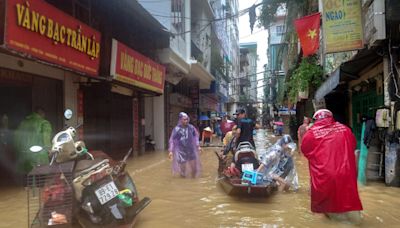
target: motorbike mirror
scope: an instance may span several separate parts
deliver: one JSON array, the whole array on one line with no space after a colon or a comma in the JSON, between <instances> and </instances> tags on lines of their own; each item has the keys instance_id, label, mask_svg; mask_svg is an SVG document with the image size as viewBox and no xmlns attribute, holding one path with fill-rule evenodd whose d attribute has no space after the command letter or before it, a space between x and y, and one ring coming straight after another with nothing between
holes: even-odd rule
<instances>
[{"instance_id":1,"label":"motorbike mirror","mask_svg":"<svg viewBox=\"0 0 400 228\"><path fill-rule=\"evenodd\" d=\"M39 146L32 146L31 148L30 146L30 151L34 153L35 153L39 152L43 150L43 147Z\"/></svg>"},{"instance_id":2,"label":"motorbike mirror","mask_svg":"<svg viewBox=\"0 0 400 228\"><path fill-rule=\"evenodd\" d=\"M66 120L70 120L72 117L73 113L71 109L66 109L64 113L64 116Z\"/></svg>"}]
</instances>

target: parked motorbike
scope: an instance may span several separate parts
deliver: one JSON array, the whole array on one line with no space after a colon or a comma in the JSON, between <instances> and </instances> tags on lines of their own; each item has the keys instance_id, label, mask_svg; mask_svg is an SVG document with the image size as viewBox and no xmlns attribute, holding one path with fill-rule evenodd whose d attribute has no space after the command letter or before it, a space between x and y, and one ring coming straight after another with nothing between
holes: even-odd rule
<instances>
[{"instance_id":1,"label":"parked motorbike","mask_svg":"<svg viewBox=\"0 0 400 228\"><path fill-rule=\"evenodd\" d=\"M30 172L33 176L31 183L28 187L39 188L39 194L41 194L37 216L40 218L33 220L36 224L53 225L68 224L75 220L83 227L129 227L133 226L136 217L151 201L147 196L140 200L133 180L125 170L127 160L132 152L131 148L122 160L114 165L112 159L107 156L96 157L91 154L83 141L74 141L76 133L76 128L70 127L65 130L60 132L55 135L52 141L52 146L49 152L51 159L49 167L36 167ZM39 171L46 168L49 170L55 170L56 174L46 175ZM30 151L35 152L43 151L41 146L32 146ZM68 165L72 167L72 173L66 173L64 167ZM70 119L72 112L66 111L65 118ZM72 209L70 213L65 209L66 205L71 205ZM55 188L59 194L54 193ZM73 201L71 204L65 201ZM28 192L28 201L30 200ZM61 174L56 173L60 171Z\"/></svg>"},{"instance_id":2,"label":"parked motorbike","mask_svg":"<svg viewBox=\"0 0 400 228\"><path fill-rule=\"evenodd\" d=\"M146 137L145 135L145 150L148 151L154 151L155 149L155 142L152 138L151 135L147 135Z\"/></svg>"}]
</instances>

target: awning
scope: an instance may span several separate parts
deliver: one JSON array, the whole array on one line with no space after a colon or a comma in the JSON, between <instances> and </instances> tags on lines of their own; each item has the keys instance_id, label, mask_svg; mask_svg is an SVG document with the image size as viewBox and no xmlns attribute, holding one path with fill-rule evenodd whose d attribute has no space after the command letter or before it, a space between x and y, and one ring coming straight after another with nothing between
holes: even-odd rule
<instances>
[{"instance_id":1,"label":"awning","mask_svg":"<svg viewBox=\"0 0 400 228\"><path fill-rule=\"evenodd\" d=\"M338 86L340 81L340 68L339 66L317 90L315 94L315 100L319 101L325 97L323 96L325 96Z\"/></svg>"},{"instance_id":2,"label":"awning","mask_svg":"<svg viewBox=\"0 0 400 228\"><path fill-rule=\"evenodd\" d=\"M190 77L195 79L199 80L200 89L209 89L210 87L211 82L215 80L214 76L209 72L208 72L206 68L204 68L202 64L196 61L191 64L190 75Z\"/></svg>"},{"instance_id":3,"label":"awning","mask_svg":"<svg viewBox=\"0 0 400 228\"><path fill-rule=\"evenodd\" d=\"M343 63L333 72L331 74L323 83L317 90L315 94L315 100L319 101L334 90L341 82L348 82L359 78L359 73L363 70L370 67L374 66L382 60L381 56L377 54L376 49L365 49L367 48L361 50L348 61Z\"/></svg>"}]
</instances>

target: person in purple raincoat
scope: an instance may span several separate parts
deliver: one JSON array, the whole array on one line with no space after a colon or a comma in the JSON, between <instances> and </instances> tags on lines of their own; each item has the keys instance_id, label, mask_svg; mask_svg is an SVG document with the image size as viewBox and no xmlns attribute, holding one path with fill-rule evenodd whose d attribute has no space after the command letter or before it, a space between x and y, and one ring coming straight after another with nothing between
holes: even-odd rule
<instances>
[{"instance_id":1,"label":"person in purple raincoat","mask_svg":"<svg viewBox=\"0 0 400 228\"><path fill-rule=\"evenodd\" d=\"M171 136L169 140L169 156L172 161L172 171L173 175L179 175L183 177L190 177L192 178L199 177L201 173L201 165L199 153L200 153L199 138L199 134L195 127L189 123L190 120L188 115L182 111L179 115L179 120L177 126L173 130Z\"/></svg>"}]
</instances>

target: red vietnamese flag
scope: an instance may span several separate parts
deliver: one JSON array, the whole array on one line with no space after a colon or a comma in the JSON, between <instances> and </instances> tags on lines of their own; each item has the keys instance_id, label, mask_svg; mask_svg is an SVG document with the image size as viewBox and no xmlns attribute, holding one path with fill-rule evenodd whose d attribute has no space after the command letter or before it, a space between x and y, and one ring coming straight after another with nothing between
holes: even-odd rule
<instances>
[{"instance_id":1,"label":"red vietnamese flag","mask_svg":"<svg viewBox=\"0 0 400 228\"><path fill-rule=\"evenodd\" d=\"M319 47L319 41L320 19L320 13L316 13L311 15L310 15L297 19L294 21L295 27L299 37L301 46L303 51L303 56L307 56L316 53Z\"/></svg>"}]
</instances>

